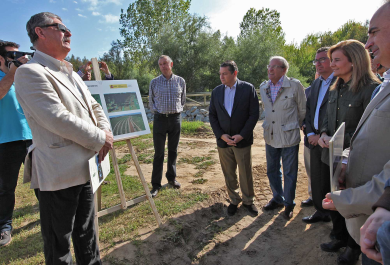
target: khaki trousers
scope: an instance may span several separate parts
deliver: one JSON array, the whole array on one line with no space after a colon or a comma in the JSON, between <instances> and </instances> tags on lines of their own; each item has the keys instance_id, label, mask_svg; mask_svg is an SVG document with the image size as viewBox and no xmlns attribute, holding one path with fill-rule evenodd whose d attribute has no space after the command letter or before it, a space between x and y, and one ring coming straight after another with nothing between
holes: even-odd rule
<instances>
[{"instance_id":1,"label":"khaki trousers","mask_svg":"<svg viewBox=\"0 0 390 265\"><path fill-rule=\"evenodd\" d=\"M226 184L228 193L232 204L238 205L242 201L244 205L249 205L253 204L254 198L254 193L252 171L251 146L243 148L238 148L234 147L222 148L218 147L220 162L225 179ZM238 181L236 171L238 165L239 172L239 184ZM242 200L239 195L238 190L241 185Z\"/></svg>"}]
</instances>

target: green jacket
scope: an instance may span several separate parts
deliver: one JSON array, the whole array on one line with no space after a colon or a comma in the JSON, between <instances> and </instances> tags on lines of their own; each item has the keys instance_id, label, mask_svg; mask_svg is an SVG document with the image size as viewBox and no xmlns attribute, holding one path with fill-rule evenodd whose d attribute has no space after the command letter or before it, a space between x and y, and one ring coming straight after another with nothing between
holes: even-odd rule
<instances>
[{"instance_id":1,"label":"green jacket","mask_svg":"<svg viewBox=\"0 0 390 265\"><path fill-rule=\"evenodd\" d=\"M333 136L341 124L341 123L345 122L345 128L344 145L343 149L348 148L350 145L351 139L364 112L371 99L371 96L378 83L372 83L366 86L356 93L349 90L349 88L351 81L345 83L339 82L339 83L336 89L329 91L327 113L324 118L320 132L321 133L326 132L328 136ZM325 148L322 153L322 162L329 164L329 150Z\"/></svg>"}]
</instances>

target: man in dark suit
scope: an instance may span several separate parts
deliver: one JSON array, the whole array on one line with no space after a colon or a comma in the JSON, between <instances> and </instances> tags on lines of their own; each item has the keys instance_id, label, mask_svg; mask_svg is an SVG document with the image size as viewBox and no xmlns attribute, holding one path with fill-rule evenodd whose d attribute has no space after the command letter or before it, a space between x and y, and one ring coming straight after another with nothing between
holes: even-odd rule
<instances>
[{"instance_id":1,"label":"man in dark suit","mask_svg":"<svg viewBox=\"0 0 390 265\"><path fill-rule=\"evenodd\" d=\"M322 149L318 144L318 140L320 136L319 129L321 128L323 119L326 114L328 99L328 94L329 88L337 78L333 76L333 71L330 66L330 60L327 54L329 47L323 47L317 50L316 56L313 62L320 77L315 80L311 86L311 92L306 104L306 115L305 120L306 130L310 151L310 168L312 195L313 202L316 209L316 211L313 215L302 218L302 221L306 223L313 223L321 221L328 222L330 221L329 213L322 208L322 200L325 194L330 191L330 180L328 167L325 168L321 159Z\"/></svg>"},{"instance_id":2,"label":"man in dark suit","mask_svg":"<svg viewBox=\"0 0 390 265\"><path fill-rule=\"evenodd\" d=\"M210 123L216 137L220 161L231 203L228 207L228 214L233 215L236 213L238 204L242 201L244 206L252 215L257 215L258 211L256 207L253 203L254 199L254 193L252 173L251 146L253 143L253 131L259 117L259 104L257 94L253 85L249 83L237 79L238 68L234 61L227 61L221 64L219 73L222 84L218 86L213 90L210 102L209 113ZM237 165L239 169L239 177L242 195L242 200L238 193L239 186L236 173Z\"/></svg>"}]
</instances>

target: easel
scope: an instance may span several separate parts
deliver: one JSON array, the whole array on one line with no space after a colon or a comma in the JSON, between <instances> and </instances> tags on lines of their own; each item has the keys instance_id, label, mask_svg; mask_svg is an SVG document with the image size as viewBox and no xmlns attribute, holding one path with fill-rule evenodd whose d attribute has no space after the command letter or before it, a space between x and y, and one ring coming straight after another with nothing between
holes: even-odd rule
<instances>
[{"instance_id":1,"label":"easel","mask_svg":"<svg viewBox=\"0 0 390 265\"><path fill-rule=\"evenodd\" d=\"M114 146L110 153L112 159L112 163L114 167L117 184L121 201L121 203L119 204L104 210L101 210L101 186L97 191L94 196L95 204L95 225L97 240L99 243L99 233L98 218L116 211L123 209L123 210L132 205L139 203L148 199L150 204L158 225L161 226L162 222L146 182L133 147L130 138L125 140L129 150L145 191L146 195L139 197L129 201L126 200L121 179L121 177ZM102 81L99 67L98 62L96 58L91 58L95 79L97 81ZM135 136L134 138L139 136Z\"/></svg>"}]
</instances>

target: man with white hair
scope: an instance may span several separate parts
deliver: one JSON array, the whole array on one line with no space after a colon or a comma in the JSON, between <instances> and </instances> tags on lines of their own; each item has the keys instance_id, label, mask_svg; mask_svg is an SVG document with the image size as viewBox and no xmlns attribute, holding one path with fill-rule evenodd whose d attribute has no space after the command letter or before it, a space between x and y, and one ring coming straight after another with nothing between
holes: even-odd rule
<instances>
[{"instance_id":1,"label":"man with white hair","mask_svg":"<svg viewBox=\"0 0 390 265\"><path fill-rule=\"evenodd\" d=\"M272 56L267 67L269 80L264 82L260 86L260 91L264 106L265 115L265 119L263 123L264 137L266 144L267 173L273 194L273 198L262 208L267 211L272 210L277 208L286 206L282 216L289 220L293 215L298 166L298 154L300 139L300 128L305 117L306 109L306 98L302 84L297 80L286 76L288 71L289 65L286 59L280 56ZM281 159L283 164L284 184L284 191L282 186Z\"/></svg>"}]
</instances>

